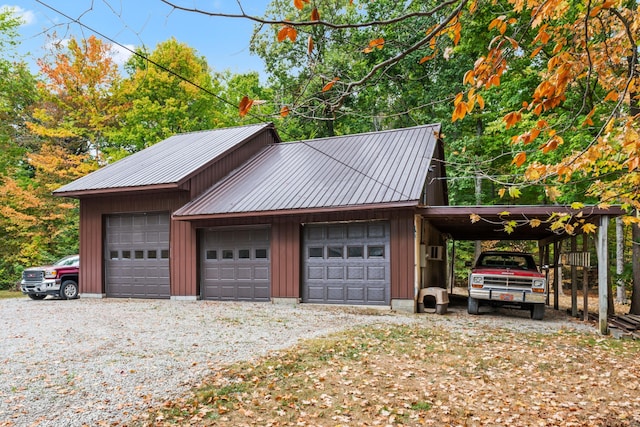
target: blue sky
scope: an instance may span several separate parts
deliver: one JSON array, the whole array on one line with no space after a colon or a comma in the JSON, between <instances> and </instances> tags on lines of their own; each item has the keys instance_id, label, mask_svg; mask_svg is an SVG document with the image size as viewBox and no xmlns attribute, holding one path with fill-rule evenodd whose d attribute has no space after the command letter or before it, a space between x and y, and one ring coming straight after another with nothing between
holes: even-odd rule
<instances>
[{"instance_id":1,"label":"blue sky","mask_svg":"<svg viewBox=\"0 0 640 427\"><path fill-rule=\"evenodd\" d=\"M63 39L73 35L77 38L85 38L94 33L90 30L73 22L51 9L55 9L130 48L144 45L152 51L158 43L173 37L196 49L199 54L206 57L210 67L216 71L229 70L235 73L264 70L261 58L249 54L249 44L254 24L248 20L205 16L172 9L158 0L44 0L40 2L33 0L0 0L0 8L12 7L27 21L19 30L21 37L20 53L28 52L36 57L42 57L47 40L46 34L56 32L58 37ZM197 6L201 9L226 13L240 13L237 0L176 0L185 7ZM240 0L247 14L262 16L270 0ZM120 49L123 55L127 55L126 50ZM125 58L121 57L118 62L123 62Z\"/></svg>"}]
</instances>

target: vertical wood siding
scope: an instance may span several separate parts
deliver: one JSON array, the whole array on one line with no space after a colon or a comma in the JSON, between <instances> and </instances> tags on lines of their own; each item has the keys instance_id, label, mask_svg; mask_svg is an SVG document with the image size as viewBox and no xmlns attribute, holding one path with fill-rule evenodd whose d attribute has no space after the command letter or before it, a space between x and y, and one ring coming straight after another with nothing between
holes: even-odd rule
<instances>
[{"instance_id":1,"label":"vertical wood siding","mask_svg":"<svg viewBox=\"0 0 640 427\"><path fill-rule=\"evenodd\" d=\"M414 265L415 253L414 230L414 218L412 212L403 211L393 214L391 220L391 299L413 299L415 294L414 287L414 282L415 270Z\"/></svg>"},{"instance_id":2,"label":"vertical wood siding","mask_svg":"<svg viewBox=\"0 0 640 427\"><path fill-rule=\"evenodd\" d=\"M103 280L103 267L102 244L103 240L102 227L102 216L97 206L86 200L80 200L80 242L79 240L81 267L79 273L79 288L82 293L100 294L104 293Z\"/></svg>"},{"instance_id":3,"label":"vertical wood siding","mask_svg":"<svg viewBox=\"0 0 640 427\"><path fill-rule=\"evenodd\" d=\"M171 296L193 296L197 295L197 246L196 231L191 223L178 221L171 221L170 244L170 274Z\"/></svg>"},{"instance_id":4,"label":"vertical wood siding","mask_svg":"<svg viewBox=\"0 0 640 427\"><path fill-rule=\"evenodd\" d=\"M271 231L272 235L271 254L271 291L272 297L281 298L299 298L300 294L300 248L301 244L300 233L300 222L292 220L278 220L273 223Z\"/></svg>"}]
</instances>

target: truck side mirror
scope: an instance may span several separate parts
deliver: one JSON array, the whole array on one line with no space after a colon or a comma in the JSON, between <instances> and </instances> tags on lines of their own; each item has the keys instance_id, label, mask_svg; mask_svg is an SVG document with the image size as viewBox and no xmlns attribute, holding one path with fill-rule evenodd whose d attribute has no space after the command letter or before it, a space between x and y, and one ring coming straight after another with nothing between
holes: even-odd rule
<instances>
[{"instance_id":1,"label":"truck side mirror","mask_svg":"<svg viewBox=\"0 0 640 427\"><path fill-rule=\"evenodd\" d=\"M469 268L472 267L472 262L470 261L466 261L465 263L465 267Z\"/></svg>"}]
</instances>

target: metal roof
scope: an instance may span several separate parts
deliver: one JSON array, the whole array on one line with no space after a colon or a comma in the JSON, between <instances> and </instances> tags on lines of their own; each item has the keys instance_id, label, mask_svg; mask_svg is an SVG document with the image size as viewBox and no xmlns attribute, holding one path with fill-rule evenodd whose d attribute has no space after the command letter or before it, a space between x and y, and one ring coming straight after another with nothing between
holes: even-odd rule
<instances>
[{"instance_id":1,"label":"metal roof","mask_svg":"<svg viewBox=\"0 0 640 427\"><path fill-rule=\"evenodd\" d=\"M598 225L602 216L614 217L624 215L625 211L618 206L603 208L595 206L587 206L577 209L559 205L497 205L491 206L477 205L475 206L431 206L418 208L417 212L441 232L447 234L455 240L536 240L544 243L568 237L564 229L552 230L550 219L552 215L568 215L571 219L570 224L583 221ZM510 233L505 230L505 222L511 222L513 229ZM575 233L581 233L580 227L576 227Z\"/></svg>"},{"instance_id":2,"label":"metal roof","mask_svg":"<svg viewBox=\"0 0 640 427\"><path fill-rule=\"evenodd\" d=\"M175 218L193 219L199 217L234 216L259 213L266 214L294 210L334 209L344 207L383 205L394 206L414 206L418 204L439 136L440 124L401 129L271 145L219 183L174 213Z\"/></svg>"},{"instance_id":3,"label":"metal roof","mask_svg":"<svg viewBox=\"0 0 640 427\"><path fill-rule=\"evenodd\" d=\"M56 190L54 194L63 196L119 189L135 189L139 187L174 187L208 164L255 135L268 128L273 129L273 124L260 124L187 133L175 135L74 181Z\"/></svg>"}]
</instances>

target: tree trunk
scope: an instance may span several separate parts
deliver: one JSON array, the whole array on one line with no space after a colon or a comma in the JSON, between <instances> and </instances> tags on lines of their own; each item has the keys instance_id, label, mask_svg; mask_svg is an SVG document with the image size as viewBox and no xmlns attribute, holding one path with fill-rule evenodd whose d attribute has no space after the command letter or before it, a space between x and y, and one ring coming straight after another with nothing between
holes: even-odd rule
<instances>
[{"instance_id":1,"label":"tree trunk","mask_svg":"<svg viewBox=\"0 0 640 427\"><path fill-rule=\"evenodd\" d=\"M630 314L640 315L640 224L632 224L632 258L633 286L631 299Z\"/></svg>"}]
</instances>

